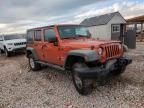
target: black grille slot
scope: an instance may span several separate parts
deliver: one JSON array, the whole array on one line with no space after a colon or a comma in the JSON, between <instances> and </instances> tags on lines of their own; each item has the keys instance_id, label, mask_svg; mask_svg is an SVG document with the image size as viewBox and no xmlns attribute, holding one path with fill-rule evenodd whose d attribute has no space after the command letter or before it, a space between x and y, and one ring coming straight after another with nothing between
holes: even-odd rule
<instances>
[{"instance_id":1,"label":"black grille slot","mask_svg":"<svg viewBox=\"0 0 144 108\"><path fill-rule=\"evenodd\" d=\"M18 43L14 43L15 46L24 45L27 43L25 42L22 42Z\"/></svg>"}]
</instances>

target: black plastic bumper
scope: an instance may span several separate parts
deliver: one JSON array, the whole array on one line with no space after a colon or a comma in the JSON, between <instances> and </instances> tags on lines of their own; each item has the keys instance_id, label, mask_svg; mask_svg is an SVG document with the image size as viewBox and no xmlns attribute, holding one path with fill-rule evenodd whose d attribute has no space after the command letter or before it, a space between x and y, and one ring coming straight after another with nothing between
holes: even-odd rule
<instances>
[{"instance_id":1,"label":"black plastic bumper","mask_svg":"<svg viewBox=\"0 0 144 108\"><path fill-rule=\"evenodd\" d=\"M88 68L77 68L76 70L79 76L85 78L91 78L104 77L108 77L111 73L112 72L116 71L122 68L124 68L128 65L132 63L132 59L130 59L126 57L122 57L122 58L116 60L116 62L109 67L108 68L104 67L100 67Z\"/></svg>"},{"instance_id":2,"label":"black plastic bumper","mask_svg":"<svg viewBox=\"0 0 144 108\"><path fill-rule=\"evenodd\" d=\"M12 52L21 52L26 50L26 47L21 47L23 48L17 48L12 50Z\"/></svg>"}]
</instances>

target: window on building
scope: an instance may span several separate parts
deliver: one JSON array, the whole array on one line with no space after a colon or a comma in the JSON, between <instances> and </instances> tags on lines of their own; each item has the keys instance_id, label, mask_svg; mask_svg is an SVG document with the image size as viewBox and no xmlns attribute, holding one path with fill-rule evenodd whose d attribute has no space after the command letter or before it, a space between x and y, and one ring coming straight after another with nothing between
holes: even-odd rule
<instances>
[{"instance_id":1,"label":"window on building","mask_svg":"<svg viewBox=\"0 0 144 108\"><path fill-rule=\"evenodd\" d=\"M35 41L41 41L41 36L42 38L41 34L41 30L36 30L35 33Z\"/></svg>"},{"instance_id":2,"label":"window on building","mask_svg":"<svg viewBox=\"0 0 144 108\"><path fill-rule=\"evenodd\" d=\"M112 25L112 31L113 33L120 32L120 25Z\"/></svg>"},{"instance_id":3,"label":"window on building","mask_svg":"<svg viewBox=\"0 0 144 108\"><path fill-rule=\"evenodd\" d=\"M55 34L54 29L50 28L52 29L48 29L44 31L44 39L45 41L49 41L49 39L52 39L50 38L55 37Z\"/></svg>"}]
</instances>

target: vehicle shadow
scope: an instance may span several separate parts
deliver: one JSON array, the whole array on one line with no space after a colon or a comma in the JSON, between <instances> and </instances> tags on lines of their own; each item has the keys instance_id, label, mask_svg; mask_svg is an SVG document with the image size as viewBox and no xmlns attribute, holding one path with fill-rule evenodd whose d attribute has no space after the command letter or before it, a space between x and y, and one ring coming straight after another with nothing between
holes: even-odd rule
<instances>
[{"instance_id":1,"label":"vehicle shadow","mask_svg":"<svg viewBox=\"0 0 144 108\"><path fill-rule=\"evenodd\" d=\"M66 89L66 92L72 92L68 90L70 89L68 88L74 89L71 91L76 91L74 87L72 82L71 73L67 71L63 71L49 67L50 66L42 66L42 70L32 73L34 74L38 77L41 77L41 79L44 79L51 82L53 86L55 86L56 89L59 89L63 87ZM116 77L112 77L104 79L98 80L94 80L94 86L93 90L94 89L92 94L90 95L94 95L98 93L104 94L107 90L108 91L114 90L115 92L120 90L120 91L129 85L134 86L138 86L144 84L144 82L137 82L132 79L129 77L126 76L128 75L123 74L120 76ZM30 72L33 72L31 69ZM64 92L60 91L62 92L61 94Z\"/></svg>"},{"instance_id":2,"label":"vehicle shadow","mask_svg":"<svg viewBox=\"0 0 144 108\"><path fill-rule=\"evenodd\" d=\"M113 89L120 90L118 89L123 88L127 86L128 85L137 85L140 83L136 82L132 82L134 81L126 77L120 76L118 77L113 77L105 79L97 80L96 78L94 81L94 93L101 92L102 94L104 89L104 93L106 88L107 91ZM54 84L59 83L59 85L63 85L61 86L65 85L65 88L68 88L65 90L69 90L69 88L71 88L75 90L75 89L72 82L71 73L66 71L63 71L51 68L52 67L44 66L42 70L43 71L38 71L38 73L44 74L41 76L45 79L50 81ZM57 89L59 88L57 85ZM62 84L60 84L61 81ZM103 87L103 90L102 89Z\"/></svg>"}]
</instances>

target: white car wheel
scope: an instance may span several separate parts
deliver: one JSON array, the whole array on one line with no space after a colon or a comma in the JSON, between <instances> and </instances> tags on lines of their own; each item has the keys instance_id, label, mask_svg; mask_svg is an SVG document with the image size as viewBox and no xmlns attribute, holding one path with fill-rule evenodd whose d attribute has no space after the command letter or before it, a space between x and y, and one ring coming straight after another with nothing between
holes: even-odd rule
<instances>
[{"instance_id":1,"label":"white car wheel","mask_svg":"<svg viewBox=\"0 0 144 108\"><path fill-rule=\"evenodd\" d=\"M5 51L5 56L8 57L10 56L10 54L5 47L4 53Z\"/></svg>"}]
</instances>

